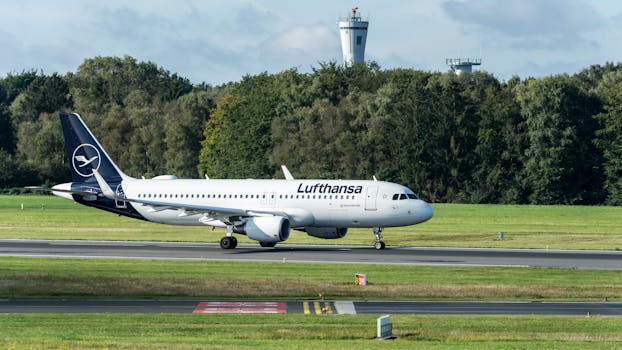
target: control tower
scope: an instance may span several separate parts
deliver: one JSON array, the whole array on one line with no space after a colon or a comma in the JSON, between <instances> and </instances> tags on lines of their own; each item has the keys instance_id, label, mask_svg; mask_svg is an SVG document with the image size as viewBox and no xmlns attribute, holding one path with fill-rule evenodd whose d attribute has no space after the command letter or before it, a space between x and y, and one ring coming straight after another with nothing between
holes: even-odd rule
<instances>
[{"instance_id":1,"label":"control tower","mask_svg":"<svg viewBox=\"0 0 622 350\"><path fill-rule=\"evenodd\" d=\"M481 65L481 58L472 59L468 58L463 59L459 58L446 58L446 64L449 65L452 70L458 75L465 73L469 74L472 73L472 67L475 65Z\"/></svg>"},{"instance_id":2,"label":"control tower","mask_svg":"<svg viewBox=\"0 0 622 350\"><path fill-rule=\"evenodd\" d=\"M341 43L342 49L343 61L345 65L350 66L356 63L363 63L367 32L369 22L362 20L360 15L357 15L358 6L354 8L352 8L350 16L345 19L338 22L340 30Z\"/></svg>"}]
</instances>

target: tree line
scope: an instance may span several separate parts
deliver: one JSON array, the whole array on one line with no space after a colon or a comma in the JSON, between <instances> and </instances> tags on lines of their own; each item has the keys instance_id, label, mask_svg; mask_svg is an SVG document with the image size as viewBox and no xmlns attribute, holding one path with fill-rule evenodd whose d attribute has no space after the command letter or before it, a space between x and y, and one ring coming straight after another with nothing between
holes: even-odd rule
<instances>
[{"instance_id":1,"label":"tree line","mask_svg":"<svg viewBox=\"0 0 622 350\"><path fill-rule=\"evenodd\" d=\"M58 116L58 111L78 111L111 156L126 173L135 177L174 174L180 177L241 178L281 178L280 165L285 163L297 178L376 178L405 184L427 200L435 202L569 204L622 204L622 65L609 63L589 67L576 74L500 81L486 71L464 75L403 69L381 69L375 62L347 67L332 62L321 63L308 74L292 69L274 74L246 75L238 82L214 86L193 83L154 64L127 57L96 57L84 61L75 73L46 75L33 70L0 78L0 188L70 181Z\"/></svg>"}]
</instances>

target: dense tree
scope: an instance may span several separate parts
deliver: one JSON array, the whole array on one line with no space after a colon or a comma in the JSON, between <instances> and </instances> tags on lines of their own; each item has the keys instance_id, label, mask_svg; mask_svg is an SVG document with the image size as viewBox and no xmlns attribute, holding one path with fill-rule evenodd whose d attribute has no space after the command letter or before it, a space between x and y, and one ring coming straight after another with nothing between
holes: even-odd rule
<instances>
[{"instance_id":1,"label":"dense tree","mask_svg":"<svg viewBox=\"0 0 622 350\"><path fill-rule=\"evenodd\" d=\"M402 183L432 201L488 203L558 203L571 204L622 204L622 64L593 65L572 76L554 76L522 81L515 77L504 83L484 71L465 75L423 72L410 69L382 70L375 62L346 67L335 62L322 63L308 74L292 69L275 74L248 75L238 82L213 87L204 83L193 86L189 81L154 64L127 57L96 57L85 60L76 73L46 75L35 70L0 77L0 187L64 181L69 177L58 119L58 110L73 110L79 112L113 158L125 172L134 177L173 174L187 178L199 176L245 178L281 177L279 164L286 164L297 178L372 178Z\"/></svg>"},{"instance_id":2,"label":"dense tree","mask_svg":"<svg viewBox=\"0 0 622 350\"><path fill-rule=\"evenodd\" d=\"M604 157L604 162L603 166L605 179L604 182L604 187L606 191L607 203L615 205L622 205L622 71L617 71L606 74L600 82L597 88L598 95L600 96L604 104L604 112L597 116L601 123L602 127L597 133L597 144L603 153Z\"/></svg>"},{"instance_id":3,"label":"dense tree","mask_svg":"<svg viewBox=\"0 0 622 350\"><path fill-rule=\"evenodd\" d=\"M166 168L168 172L184 178L193 178L197 177L197 163L206 122L209 118L210 110L215 107L214 103L207 91L195 91L181 97L169 106L164 127L166 148L164 155Z\"/></svg>"},{"instance_id":4,"label":"dense tree","mask_svg":"<svg viewBox=\"0 0 622 350\"><path fill-rule=\"evenodd\" d=\"M14 124L18 125L23 122L30 121L35 121L41 113L53 113L67 108L71 108L72 104L69 94L69 88L65 79L55 73L50 76L37 76L13 101L10 108Z\"/></svg>"},{"instance_id":5,"label":"dense tree","mask_svg":"<svg viewBox=\"0 0 622 350\"><path fill-rule=\"evenodd\" d=\"M12 155L0 148L0 189L4 188L8 188L14 186L14 182L16 175L15 164Z\"/></svg>"},{"instance_id":6,"label":"dense tree","mask_svg":"<svg viewBox=\"0 0 622 350\"><path fill-rule=\"evenodd\" d=\"M14 130L9 109L4 105L0 103L0 149L8 154L13 154L15 147L15 139Z\"/></svg>"},{"instance_id":7,"label":"dense tree","mask_svg":"<svg viewBox=\"0 0 622 350\"><path fill-rule=\"evenodd\" d=\"M18 137L16 157L16 162L24 174L36 174L36 178L26 177L23 184L37 184L30 181L39 181L40 184L47 180L55 182L66 182L70 177L70 173L65 162L65 152L61 128L56 114L43 113L38 120L24 122L20 124L17 133Z\"/></svg>"},{"instance_id":8,"label":"dense tree","mask_svg":"<svg viewBox=\"0 0 622 350\"><path fill-rule=\"evenodd\" d=\"M478 109L479 122L475 152L477 163L473 171L473 179L470 183L467 191L470 197L469 201L477 203L522 203L526 201L521 185L521 180L526 142L524 132L524 120L521 115L519 106L514 99L513 88L519 83L518 79L514 79L503 85L491 81L483 90Z\"/></svg>"},{"instance_id":9,"label":"dense tree","mask_svg":"<svg viewBox=\"0 0 622 350\"><path fill-rule=\"evenodd\" d=\"M75 75L71 76L71 93L75 101L75 108L81 112L92 113L103 115L114 105L124 106L124 101L131 92L142 91L153 100L166 101L171 101L191 91L192 87L188 80L173 74L151 62L139 62L128 55L123 58L115 57L98 57L86 60L80 66Z\"/></svg>"},{"instance_id":10,"label":"dense tree","mask_svg":"<svg viewBox=\"0 0 622 350\"><path fill-rule=\"evenodd\" d=\"M269 156L272 150L272 143L270 133L272 119L276 113L278 100L277 79L273 76L264 73L256 76L245 76L233 91L231 95L223 98L217 106L214 114L206 126L204 134L205 138L199 160L198 170L201 176L205 174L211 177L226 177L243 178L254 177L263 178L271 176L274 172L274 167L270 166Z\"/></svg>"},{"instance_id":11,"label":"dense tree","mask_svg":"<svg viewBox=\"0 0 622 350\"><path fill-rule=\"evenodd\" d=\"M567 76L554 76L537 80L533 79L527 80L524 85L519 87L517 97L521 107L521 112L526 119L527 133L529 140L529 146L526 153L527 157L525 168L526 180L531 191L530 199L532 203L550 204L554 203L573 204L586 204L595 202L602 195L599 188L600 178L594 171L600 160L599 153L592 144L597 125L594 115L598 110L598 106L591 97L574 85Z\"/></svg>"},{"instance_id":12,"label":"dense tree","mask_svg":"<svg viewBox=\"0 0 622 350\"><path fill-rule=\"evenodd\" d=\"M41 76L38 72L34 70L24 71L18 74L9 73L6 77L0 79L0 101L6 105L11 105L15 98L23 91L36 79Z\"/></svg>"}]
</instances>

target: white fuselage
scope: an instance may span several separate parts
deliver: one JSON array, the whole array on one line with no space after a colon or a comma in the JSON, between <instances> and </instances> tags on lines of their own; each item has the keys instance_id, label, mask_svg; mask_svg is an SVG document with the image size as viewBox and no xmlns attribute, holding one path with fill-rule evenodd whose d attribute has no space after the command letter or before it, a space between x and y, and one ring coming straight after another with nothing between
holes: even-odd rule
<instances>
[{"instance_id":1,"label":"white fuselage","mask_svg":"<svg viewBox=\"0 0 622 350\"><path fill-rule=\"evenodd\" d=\"M412 191L403 186L389 182L356 180L210 180L184 179L166 180L145 180L133 179L123 181L123 191L128 198L138 198L153 201L173 203L184 205L200 205L224 208L237 208L257 212L284 213L289 217L292 227L314 226L319 227L385 227L411 225L428 220L433 214L431 207L425 202L415 198ZM200 212L173 210L164 206L160 208L136 203L132 203L138 212L150 221L178 225L198 225L227 226L221 221L206 217ZM394 199L396 194L411 194L410 198Z\"/></svg>"}]
</instances>

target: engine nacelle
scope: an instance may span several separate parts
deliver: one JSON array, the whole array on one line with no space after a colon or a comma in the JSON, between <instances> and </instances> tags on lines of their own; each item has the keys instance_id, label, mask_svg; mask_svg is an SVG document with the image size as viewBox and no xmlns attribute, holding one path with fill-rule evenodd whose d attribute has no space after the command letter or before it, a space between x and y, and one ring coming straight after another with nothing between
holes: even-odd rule
<instances>
[{"instance_id":1,"label":"engine nacelle","mask_svg":"<svg viewBox=\"0 0 622 350\"><path fill-rule=\"evenodd\" d=\"M235 226L234 231L238 233L245 234L252 239L261 242L279 242L287 240L290 234L290 224L288 219L280 216L272 216L268 217L253 217L248 219L244 224Z\"/></svg>"},{"instance_id":2,"label":"engine nacelle","mask_svg":"<svg viewBox=\"0 0 622 350\"><path fill-rule=\"evenodd\" d=\"M311 227L307 226L309 227L305 227L305 231L309 235L313 237L325 239L337 239L345 237L347 233L348 228L330 227Z\"/></svg>"}]
</instances>

